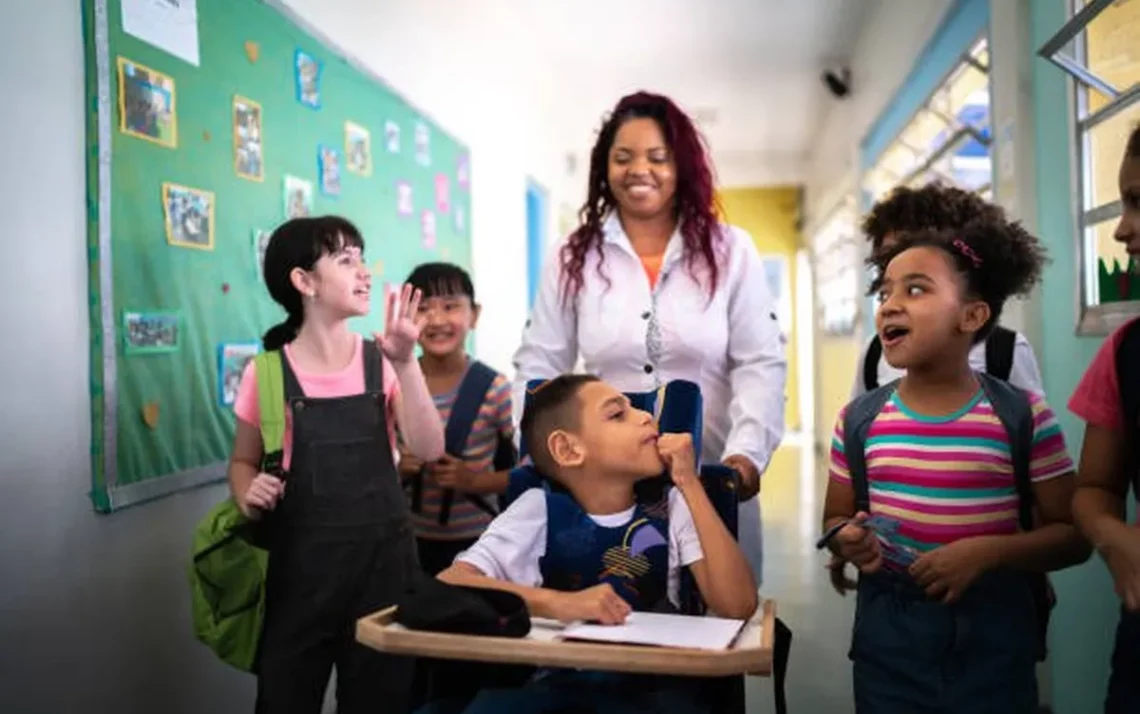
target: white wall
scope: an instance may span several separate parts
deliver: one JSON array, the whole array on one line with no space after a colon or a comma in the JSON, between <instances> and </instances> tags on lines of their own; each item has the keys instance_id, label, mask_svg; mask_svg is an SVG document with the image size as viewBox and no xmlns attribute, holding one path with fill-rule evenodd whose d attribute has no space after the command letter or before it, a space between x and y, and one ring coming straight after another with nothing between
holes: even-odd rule
<instances>
[{"instance_id":1,"label":"white wall","mask_svg":"<svg viewBox=\"0 0 1140 714\"><path fill-rule=\"evenodd\" d=\"M878 0L868 13L850 65L852 72L852 92L846 99L835 101L824 121L809 162L805 192L805 219L808 226L818 225L842 196L857 185L858 145L899 89L951 4L953 0Z\"/></svg>"},{"instance_id":2,"label":"white wall","mask_svg":"<svg viewBox=\"0 0 1140 714\"><path fill-rule=\"evenodd\" d=\"M9 168L0 174L0 216L4 217L4 261L0 280L0 398L0 505L0 710L30 714L53 712L115 712L119 714L225 714L252 711L253 679L217 662L192 636L185 569L193 525L225 492L220 486L188 492L106 517L93 514L89 499L88 355L83 44L79 3L73 0L6 3L0 42L0 95L11 98L0 115L0 153ZM524 33L490 0L478 3L478 13L457 2L433 11L418 3L370 3L324 0L298 0L296 6L472 148L474 261L487 319L478 337L479 353L505 369L525 318L525 175L530 174L551 191L551 223L562 187L555 98L566 99L528 55ZM507 28L513 41L480 40L479 26Z\"/></svg>"},{"instance_id":3,"label":"white wall","mask_svg":"<svg viewBox=\"0 0 1140 714\"><path fill-rule=\"evenodd\" d=\"M548 232L555 233L558 206L567 190L565 163L566 132L560 124L559 104L573 101L573 91L553 81L552 71L540 61L529 34L504 0L363 3L358 0L285 0L291 8L390 83L402 95L469 146L471 153L473 260L477 294L484 308L476 340L478 357L507 373L526 318L525 179L531 177L549 191ZM502 280L503 275L518 276L516 280Z\"/></svg>"}]
</instances>

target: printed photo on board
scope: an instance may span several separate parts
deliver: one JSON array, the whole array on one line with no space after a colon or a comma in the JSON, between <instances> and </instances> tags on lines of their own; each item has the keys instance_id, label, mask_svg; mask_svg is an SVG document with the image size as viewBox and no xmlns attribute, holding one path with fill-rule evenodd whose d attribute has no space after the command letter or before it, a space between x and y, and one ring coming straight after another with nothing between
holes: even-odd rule
<instances>
[{"instance_id":1,"label":"printed photo on board","mask_svg":"<svg viewBox=\"0 0 1140 714\"><path fill-rule=\"evenodd\" d=\"M437 210L443 214L447 214L450 209L450 181L448 176L444 173L436 174L435 181L436 203Z\"/></svg>"},{"instance_id":2,"label":"printed photo on board","mask_svg":"<svg viewBox=\"0 0 1140 714\"><path fill-rule=\"evenodd\" d=\"M414 209L412 186L408 181L396 181L396 190L397 214L405 217L413 215Z\"/></svg>"},{"instance_id":3,"label":"printed photo on board","mask_svg":"<svg viewBox=\"0 0 1140 714\"><path fill-rule=\"evenodd\" d=\"M122 325L125 354L165 353L177 351L180 347L180 316L178 312L159 311L157 312L124 312Z\"/></svg>"},{"instance_id":4,"label":"printed photo on board","mask_svg":"<svg viewBox=\"0 0 1140 714\"><path fill-rule=\"evenodd\" d=\"M313 211L313 186L311 182L291 175L284 175L284 202L286 219L311 216Z\"/></svg>"},{"instance_id":5,"label":"printed photo on board","mask_svg":"<svg viewBox=\"0 0 1140 714\"><path fill-rule=\"evenodd\" d=\"M457 159L456 174L456 180L459 187L466 191L469 187L469 158L465 153Z\"/></svg>"},{"instance_id":6,"label":"printed photo on board","mask_svg":"<svg viewBox=\"0 0 1140 714\"><path fill-rule=\"evenodd\" d=\"M394 120L388 120L385 124L385 143L386 149L389 153L398 154L400 151L400 127Z\"/></svg>"},{"instance_id":7,"label":"printed photo on board","mask_svg":"<svg viewBox=\"0 0 1140 714\"><path fill-rule=\"evenodd\" d=\"M175 86L172 78L122 57L118 57L118 75L120 130L126 134L172 148L177 146L177 128Z\"/></svg>"},{"instance_id":8,"label":"printed photo on board","mask_svg":"<svg viewBox=\"0 0 1140 714\"><path fill-rule=\"evenodd\" d=\"M325 145L320 145L318 151L318 167L322 194L328 196L336 196L341 193L340 170L341 161L339 149Z\"/></svg>"},{"instance_id":9,"label":"printed photo on board","mask_svg":"<svg viewBox=\"0 0 1140 714\"><path fill-rule=\"evenodd\" d=\"M297 98L300 103L313 108L320 108L320 89L321 65L316 59L302 50L298 49L295 54L295 75Z\"/></svg>"},{"instance_id":10,"label":"printed photo on board","mask_svg":"<svg viewBox=\"0 0 1140 714\"><path fill-rule=\"evenodd\" d=\"M465 212L462 205L456 205L453 212L454 224L455 231L462 236L464 233L466 227L465 220Z\"/></svg>"},{"instance_id":11,"label":"printed photo on board","mask_svg":"<svg viewBox=\"0 0 1140 714\"><path fill-rule=\"evenodd\" d=\"M162 188L163 203L167 241L170 245L207 250L212 250L214 246L214 233L215 197L213 193L172 183L163 183Z\"/></svg>"},{"instance_id":12,"label":"printed photo on board","mask_svg":"<svg viewBox=\"0 0 1140 714\"><path fill-rule=\"evenodd\" d=\"M417 163L423 166L430 166L431 162L430 141L430 131L427 125L422 122L417 122L415 129L415 159Z\"/></svg>"},{"instance_id":13,"label":"printed photo on board","mask_svg":"<svg viewBox=\"0 0 1140 714\"><path fill-rule=\"evenodd\" d=\"M256 275L259 279L263 279L265 254L272 234L271 232L259 229L254 229L253 234L253 244Z\"/></svg>"},{"instance_id":14,"label":"printed photo on board","mask_svg":"<svg viewBox=\"0 0 1140 714\"><path fill-rule=\"evenodd\" d=\"M422 240L423 247L430 250L435 248L436 244L436 215L429 209L425 209L422 214L421 218Z\"/></svg>"},{"instance_id":15,"label":"printed photo on board","mask_svg":"<svg viewBox=\"0 0 1140 714\"><path fill-rule=\"evenodd\" d=\"M350 121L345 121L345 143L346 165L347 170L356 174L366 176L370 175L372 163L371 156L370 132L362 126Z\"/></svg>"},{"instance_id":16,"label":"printed photo on board","mask_svg":"<svg viewBox=\"0 0 1140 714\"><path fill-rule=\"evenodd\" d=\"M260 345L254 341L249 343L227 343L219 345L218 352L218 398L220 406L227 407L234 405L242 374L246 366L259 352Z\"/></svg>"},{"instance_id":17,"label":"printed photo on board","mask_svg":"<svg viewBox=\"0 0 1140 714\"><path fill-rule=\"evenodd\" d=\"M233 127L235 171L239 177L262 182L264 176L262 141L262 109L260 103L235 95L233 102Z\"/></svg>"}]
</instances>

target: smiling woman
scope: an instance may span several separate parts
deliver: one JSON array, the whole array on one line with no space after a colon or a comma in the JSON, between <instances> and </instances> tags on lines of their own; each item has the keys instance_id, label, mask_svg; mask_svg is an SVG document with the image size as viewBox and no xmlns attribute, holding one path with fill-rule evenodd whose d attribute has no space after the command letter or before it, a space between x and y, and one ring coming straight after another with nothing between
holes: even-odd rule
<instances>
[{"instance_id":1,"label":"smiling woman","mask_svg":"<svg viewBox=\"0 0 1140 714\"><path fill-rule=\"evenodd\" d=\"M591 153L588 198L581 211L582 223L566 238L545 267L533 310L516 357L515 406L518 420L527 380L552 378L573 369L580 356L588 371L625 392L648 392L674 379L698 383L704 402L703 463L724 462L742 473L739 539L757 578L761 579L762 552L759 505L756 499L761 475L782 438L786 373L784 343L762 264L751 237L745 231L720 223L714 199L713 173L703 141L690 119L667 97L641 92L622 98L602 126Z\"/></svg>"}]
</instances>

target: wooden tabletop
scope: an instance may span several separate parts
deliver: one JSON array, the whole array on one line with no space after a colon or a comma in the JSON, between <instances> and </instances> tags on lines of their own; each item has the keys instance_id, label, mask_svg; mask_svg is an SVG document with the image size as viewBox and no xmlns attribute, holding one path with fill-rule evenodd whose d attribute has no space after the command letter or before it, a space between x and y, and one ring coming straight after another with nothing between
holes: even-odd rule
<instances>
[{"instance_id":1,"label":"wooden tabletop","mask_svg":"<svg viewBox=\"0 0 1140 714\"><path fill-rule=\"evenodd\" d=\"M396 607L390 607L357 620L356 639L366 646L382 652L443 659L519 664L611 671L710 677L744 674L771 676L776 604L771 600L764 600L754 616L745 625L731 648L720 651L638 646L558 640L563 625L553 621L535 618L529 635L524 638L509 638L451 634L408 630L394 621Z\"/></svg>"}]
</instances>

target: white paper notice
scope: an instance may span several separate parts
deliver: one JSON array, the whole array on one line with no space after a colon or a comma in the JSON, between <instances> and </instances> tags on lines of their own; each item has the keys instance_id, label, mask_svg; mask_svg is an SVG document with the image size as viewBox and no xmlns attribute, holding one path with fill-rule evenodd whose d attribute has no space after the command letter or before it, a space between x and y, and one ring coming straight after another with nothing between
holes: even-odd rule
<instances>
[{"instance_id":1,"label":"white paper notice","mask_svg":"<svg viewBox=\"0 0 1140 714\"><path fill-rule=\"evenodd\" d=\"M744 621L718 618L638 612L630 613L625 623L617 626L585 624L569 625L561 634L561 640L587 640L604 642L719 651L730 647L744 625Z\"/></svg>"},{"instance_id":2,"label":"white paper notice","mask_svg":"<svg viewBox=\"0 0 1140 714\"><path fill-rule=\"evenodd\" d=\"M197 0L121 0L123 31L176 56L195 66L199 66L199 50L196 5Z\"/></svg>"}]
</instances>

